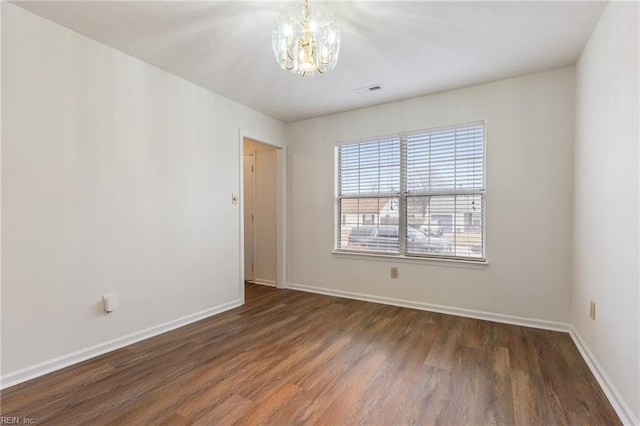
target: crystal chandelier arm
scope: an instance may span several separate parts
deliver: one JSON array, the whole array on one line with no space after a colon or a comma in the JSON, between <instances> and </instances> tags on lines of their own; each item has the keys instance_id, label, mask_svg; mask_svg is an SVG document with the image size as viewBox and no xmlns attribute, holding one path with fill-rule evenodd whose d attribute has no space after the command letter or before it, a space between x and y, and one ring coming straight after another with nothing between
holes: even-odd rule
<instances>
[{"instance_id":1,"label":"crystal chandelier arm","mask_svg":"<svg viewBox=\"0 0 640 426\"><path fill-rule=\"evenodd\" d=\"M333 55L331 52L329 57L327 61L323 61L321 57L319 59L319 63L323 65L329 65L333 60Z\"/></svg>"}]
</instances>

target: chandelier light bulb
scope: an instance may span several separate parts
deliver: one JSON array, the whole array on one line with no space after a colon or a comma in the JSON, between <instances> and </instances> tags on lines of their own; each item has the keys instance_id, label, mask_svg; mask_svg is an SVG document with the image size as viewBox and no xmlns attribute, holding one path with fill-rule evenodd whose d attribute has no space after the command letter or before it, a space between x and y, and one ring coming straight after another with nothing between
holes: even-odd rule
<instances>
[{"instance_id":1,"label":"chandelier light bulb","mask_svg":"<svg viewBox=\"0 0 640 426\"><path fill-rule=\"evenodd\" d=\"M315 71L316 67L314 63L310 61L305 61L300 64L300 69L306 73L309 73Z\"/></svg>"},{"instance_id":2,"label":"chandelier light bulb","mask_svg":"<svg viewBox=\"0 0 640 426\"><path fill-rule=\"evenodd\" d=\"M274 23L272 35L272 44L275 57L279 65L284 69L300 75L312 75L317 71L322 74L332 70L337 63L340 46L340 31L336 20L324 7L317 5L311 5L306 1L297 5L293 9L282 14Z\"/></svg>"}]
</instances>

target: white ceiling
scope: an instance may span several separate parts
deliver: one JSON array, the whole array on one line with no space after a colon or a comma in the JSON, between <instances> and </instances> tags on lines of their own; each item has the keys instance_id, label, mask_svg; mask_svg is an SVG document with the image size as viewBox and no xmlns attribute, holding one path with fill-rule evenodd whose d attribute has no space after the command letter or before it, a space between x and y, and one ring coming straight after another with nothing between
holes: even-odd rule
<instances>
[{"instance_id":1,"label":"white ceiling","mask_svg":"<svg viewBox=\"0 0 640 426\"><path fill-rule=\"evenodd\" d=\"M276 64L271 47L271 30L274 19L284 10L292 6L292 2L254 1L173 1L19 1L14 4L229 98L285 122L290 122L560 67L574 64L603 11L607 3L590 1L548 2L501 1L497 2L411 1L336 1L322 2L335 16L341 28L342 44L339 61L335 69L328 74L302 77L283 70ZM381 84L383 89L375 92L357 93L353 89Z\"/></svg>"}]
</instances>

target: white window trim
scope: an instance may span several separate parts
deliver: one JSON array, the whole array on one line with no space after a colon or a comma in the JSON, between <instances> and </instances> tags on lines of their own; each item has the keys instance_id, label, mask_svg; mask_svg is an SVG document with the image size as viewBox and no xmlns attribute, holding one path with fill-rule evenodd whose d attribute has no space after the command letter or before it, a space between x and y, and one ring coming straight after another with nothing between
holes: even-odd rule
<instances>
[{"instance_id":1,"label":"white window trim","mask_svg":"<svg viewBox=\"0 0 640 426\"><path fill-rule=\"evenodd\" d=\"M336 258L353 259L379 261L390 263L425 264L431 264L435 266L458 267L463 267L469 269L484 269L490 265L486 255L484 260L473 260L458 258L435 257L415 256L396 254L377 253L373 252L338 249L333 249L332 254Z\"/></svg>"}]
</instances>

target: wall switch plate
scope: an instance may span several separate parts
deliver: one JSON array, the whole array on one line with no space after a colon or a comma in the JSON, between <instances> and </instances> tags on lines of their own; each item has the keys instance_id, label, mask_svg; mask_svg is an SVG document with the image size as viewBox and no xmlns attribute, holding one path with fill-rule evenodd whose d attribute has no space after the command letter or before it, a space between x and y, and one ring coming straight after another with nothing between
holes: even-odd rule
<instances>
[{"instance_id":1,"label":"wall switch plate","mask_svg":"<svg viewBox=\"0 0 640 426\"><path fill-rule=\"evenodd\" d=\"M233 205L238 204L239 198L240 197L236 194L232 194L232 198L231 199Z\"/></svg>"},{"instance_id":2,"label":"wall switch plate","mask_svg":"<svg viewBox=\"0 0 640 426\"><path fill-rule=\"evenodd\" d=\"M590 312L589 314L591 319L594 320L595 320L596 310L596 304L594 301L590 301Z\"/></svg>"},{"instance_id":3,"label":"wall switch plate","mask_svg":"<svg viewBox=\"0 0 640 426\"><path fill-rule=\"evenodd\" d=\"M391 267L390 274L391 278L398 278L398 268L396 267Z\"/></svg>"}]
</instances>

